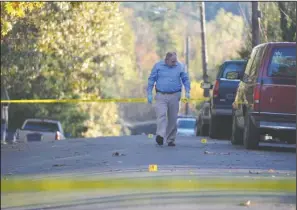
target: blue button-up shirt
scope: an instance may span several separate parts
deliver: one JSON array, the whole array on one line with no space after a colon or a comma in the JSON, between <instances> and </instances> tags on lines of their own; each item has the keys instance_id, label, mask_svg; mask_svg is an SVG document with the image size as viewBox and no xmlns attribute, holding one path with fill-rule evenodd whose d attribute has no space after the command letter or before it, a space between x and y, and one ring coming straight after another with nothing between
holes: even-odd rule
<instances>
[{"instance_id":1,"label":"blue button-up shirt","mask_svg":"<svg viewBox=\"0 0 297 210\"><path fill-rule=\"evenodd\" d=\"M190 81L188 75L185 71L183 64L182 65L179 61L174 67L170 67L164 62L166 61L161 61L157 63L156 63L153 68L149 77L148 80L147 95L152 94L152 90L155 84L157 90L161 92L176 92L181 91L182 87L182 82L184 86L186 91L186 92L190 92Z\"/></svg>"}]
</instances>

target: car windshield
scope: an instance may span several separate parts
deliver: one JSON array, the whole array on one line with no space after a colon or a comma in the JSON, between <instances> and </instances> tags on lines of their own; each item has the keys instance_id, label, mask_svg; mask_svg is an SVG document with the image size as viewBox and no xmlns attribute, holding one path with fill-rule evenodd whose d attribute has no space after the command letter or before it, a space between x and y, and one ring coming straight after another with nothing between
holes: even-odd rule
<instances>
[{"instance_id":1,"label":"car windshield","mask_svg":"<svg viewBox=\"0 0 297 210\"><path fill-rule=\"evenodd\" d=\"M241 75L243 74L246 63L247 62L239 62L237 63L228 63L226 64L222 74L222 78L227 78L227 73L232 72L237 72ZM238 77L234 78L234 79L238 79L236 78Z\"/></svg>"},{"instance_id":2,"label":"car windshield","mask_svg":"<svg viewBox=\"0 0 297 210\"><path fill-rule=\"evenodd\" d=\"M45 132L54 132L59 131L58 125L56 123L42 122L38 122L28 121L25 125L23 129L24 130L38 131Z\"/></svg>"},{"instance_id":3,"label":"car windshield","mask_svg":"<svg viewBox=\"0 0 297 210\"><path fill-rule=\"evenodd\" d=\"M275 48L273 51L273 55L269 65L268 71L268 75L270 76L277 77L291 77L295 78L296 76L296 47L283 47L281 48Z\"/></svg>"},{"instance_id":4,"label":"car windshield","mask_svg":"<svg viewBox=\"0 0 297 210\"><path fill-rule=\"evenodd\" d=\"M193 120L179 120L178 123L178 128L182 128L189 129L195 128L195 121Z\"/></svg>"}]
</instances>

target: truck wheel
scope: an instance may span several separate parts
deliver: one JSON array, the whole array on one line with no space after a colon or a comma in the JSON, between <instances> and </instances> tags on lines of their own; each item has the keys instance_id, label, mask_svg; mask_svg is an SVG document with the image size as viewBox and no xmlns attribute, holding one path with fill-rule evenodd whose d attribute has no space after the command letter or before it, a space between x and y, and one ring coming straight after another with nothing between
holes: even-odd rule
<instances>
[{"instance_id":1,"label":"truck wheel","mask_svg":"<svg viewBox=\"0 0 297 210\"><path fill-rule=\"evenodd\" d=\"M296 134L295 132L291 132L289 131L285 133L280 136L281 140L287 142L289 144L296 144Z\"/></svg>"},{"instance_id":2,"label":"truck wheel","mask_svg":"<svg viewBox=\"0 0 297 210\"><path fill-rule=\"evenodd\" d=\"M295 138L293 139L294 138L290 139L286 142L289 144L296 144L296 139Z\"/></svg>"},{"instance_id":3,"label":"truck wheel","mask_svg":"<svg viewBox=\"0 0 297 210\"><path fill-rule=\"evenodd\" d=\"M220 133L218 129L219 129L218 126L218 125L220 122L219 123L219 118L212 115L211 115L210 119L209 130L209 137L214 139L218 139L220 137Z\"/></svg>"},{"instance_id":4,"label":"truck wheel","mask_svg":"<svg viewBox=\"0 0 297 210\"><path fill-rule=\"evenodd\" d=\"M237 119L234 115L233 113L232 118L232 126L231 143L234 145L242 145L243 143L243 130L238 127L237 123Z\"/></svg>"},{"instance_id":5,"label":"truck wheel","mask_svg":"<svg viewBox=\"0 0 297 210\"><path fill-rule=\"evenodd\" d=\"M245 117L245 123L243 139L244 145L245 148L250 150L255 149L257 149L259 144L260 135L259 130L253 123L250 118L248 114L246 112Z\"/></svg>"}]
</instances>

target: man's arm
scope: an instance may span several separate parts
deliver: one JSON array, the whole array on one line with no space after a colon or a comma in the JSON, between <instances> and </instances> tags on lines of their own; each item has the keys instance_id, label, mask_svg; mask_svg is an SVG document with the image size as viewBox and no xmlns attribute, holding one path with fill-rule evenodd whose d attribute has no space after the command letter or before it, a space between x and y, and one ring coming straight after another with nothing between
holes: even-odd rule
<instances>
[{"instance_id":1,"label":"man's arm","mask_svg":"<svg viewBox=\"0 0 297 210\"><path fill-rule=\"evenodd\" d=\"M148 79L147 94L147 95L151 95L152 93L153 88L157 79L157 64L155 64Z\"/></svg>"},{"instance_id":2,"label":"man's arm","mask_svg":"<svg viewBox=\"0 0 297 210\"><path fill-rule=\"evenodd\" d=\"M182 66L181 79L182 81L184 86L187 93L190 93L191 88L190 81L188 74L185 72L185 68L183 67Z\"/></svg>"}]
</instances>

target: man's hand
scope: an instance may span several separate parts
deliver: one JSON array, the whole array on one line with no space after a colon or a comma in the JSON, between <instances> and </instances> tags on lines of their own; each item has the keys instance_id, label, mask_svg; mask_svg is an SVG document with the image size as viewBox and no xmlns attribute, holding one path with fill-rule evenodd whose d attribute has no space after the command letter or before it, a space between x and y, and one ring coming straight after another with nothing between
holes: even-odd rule
<instances>
[{"instance_id":1,"label":"man's hand","mask_svg":"<svg viewBox=\"0 0 297 210\"><path fill-rule=\"evenodd\" d=\"M152 100L153 98L151 94L150 93L147 97L148 103L152 104Z\"/></svg>"},{"instance_id":2,"label":"man's hand","mask_svg":"<svg viewBox=\"0 0 297 210\"><path fill-rule=\"evenodd\" d=\"M185 92L187 93L185 94L187 99L189 100L190 98L190 93L189 92Z\"/></svg>"}]
</instances>

